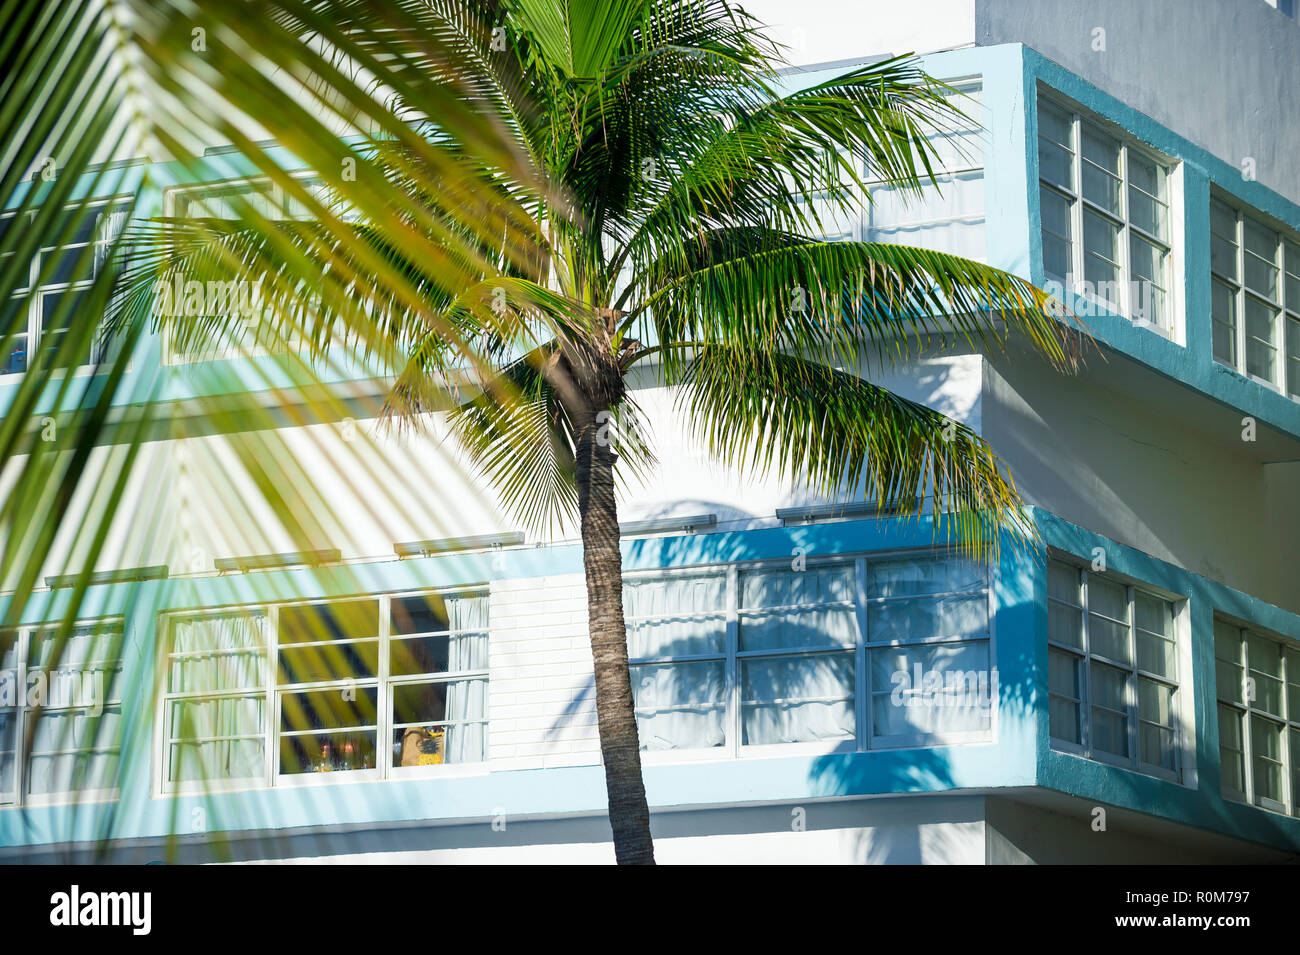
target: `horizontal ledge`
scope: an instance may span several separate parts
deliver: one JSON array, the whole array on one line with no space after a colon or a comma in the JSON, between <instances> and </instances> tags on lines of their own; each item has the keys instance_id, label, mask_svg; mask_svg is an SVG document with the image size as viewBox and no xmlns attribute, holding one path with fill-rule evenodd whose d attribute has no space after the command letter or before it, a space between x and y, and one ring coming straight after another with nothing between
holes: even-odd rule
<instances>
[{"instance_id":1,"label":"horizontal ledge","mask_svg":"<svg viewBox=\"0 0 1300 955\"><path fill-rule=\"evenodd\" d=\"M337 549L324 549L312 551L295 552L227 558L218 558L213 562L218 571L247 570L322 564L339 562L341 558L341 551Z\"/></svg>"},{"instance_id":2,"label":"horizontal ledge","mask_svg":"<svg viewBox=\"0 0 1300 955\"><path fill-rule=\"evenodd\" d=\"M399 557L420 556L491 548L523 544L525 539L523 533L518 531L495 534L395 543L394 550Z\"/></svg>"},{"instance_id":3,"label":"horizontal ledge","mask_svg":"<svg viewBox=\"0 0 1300 955\"><path fill-rule=\"evenodd\" d=\"M718 520L716 513L708 513L619 523L620 536L633 536L675 531L692 532L702 528L717 526Z\"/></svg>"},{"instance_id":4,"label":"horizontal ledge","mask_svg":"<svg viewBox=\"0 0 1300 955\"><path fill-rule=\"evenodd\" d=\"M113 571L96 572L90 575L88 585L94 585L127 582L166 579L169 575L168 565L150 565ZM76 574L47 576L45 580L46 585L52 589L57 589L75 586L80 575Z\"/></svg>"},{"instance_id":5,"label":"horizontal ledge","mask_svg":"<svg viewBox=\"0 0 1300 955\"><path fill-rule=\"evenodd\" d=\"M838 518L897 514L903 507L901 503L888 504L883 507L869 501L857 501L786 508L776 508L775 516L786 525L811 523L821 520L832 520Z\"/></svg>"}]
</instances>

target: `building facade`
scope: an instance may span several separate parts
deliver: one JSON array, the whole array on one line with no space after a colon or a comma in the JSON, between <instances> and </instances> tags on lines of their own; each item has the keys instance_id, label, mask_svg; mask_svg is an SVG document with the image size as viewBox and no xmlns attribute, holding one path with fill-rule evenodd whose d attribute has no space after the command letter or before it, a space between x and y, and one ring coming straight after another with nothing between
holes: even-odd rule
<instances>
[{"instance_id":1,"label":"building facade","mask_svg":"<svg viewBox=\"0 0 1300 955\"><path fill-rule=\"evenodd\" d=\"M938 189L909 203L877 183L861 220L837 223L830 236L923 245L987 261L1054 291L1093 336L1080 374L1064 376L1025 350L984 350L937 340L873 379L966 424L989 440L1027 502L1041 541L1027 546L1005 537L983 563L958 555L931 514L909 520L816 497L796 484L724 470L706 457L651 374L636 392L662 465L620 494L629 649L658 860L665 862L1287 862L1300 848L1300 514L1300 282L1300 101L1284 89L1300 60L1300 23L1265 0L1022 3L1018 0L935 0L907 5L826 3L789 27L784 5L754 6L794 51L790 86L812 83L879 56L919 50L926 71L955 87L970 126L939 138ZM113 860L612 862L597 731L580 548L573 532L526 536L442 444L436 418L422 431L395 431L378 420L386 382L358 364L326 368L327 397L306 394L301 369L285 356L193 351L154 335L132 358L134 399L157 407L81 616L60 668L41 668L68 583L53 576L0 649L0 680L17 689L48 678L50 702L25 759L18 744L32 717L20 691L0 702L0 856L17 862L93 858L105 839ZM253 171L214 149L208 183L154 168L149 190L128 162L98 228L120 229L126 197L139 217L243 189ZM260 478L273 472L302 475L299 527L259 510ZM27 352L54 336L35 296L28 340L9 357L0 388L16 388ZM85 547L71 527L60 544L60 567ZM58 669L88 662L95 692ZM127 465L112 442L100 449L105 472Z\"/></svg>"}]
</instances>

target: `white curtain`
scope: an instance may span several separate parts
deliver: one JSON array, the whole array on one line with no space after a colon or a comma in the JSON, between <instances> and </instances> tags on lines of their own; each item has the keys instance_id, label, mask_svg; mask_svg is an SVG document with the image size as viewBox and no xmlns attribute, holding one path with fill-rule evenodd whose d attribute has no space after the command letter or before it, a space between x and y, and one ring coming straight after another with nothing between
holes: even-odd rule
<instances>
[{"instance_id":1,"label":"white curtain","mask_svg":"<svg viewBox=\"0 0 1300 955\"><path fill-rule=\"evenodd\" d=\"M642 746L650 750L715 747L724 744L725 690L725 665L721 660L658 665L640 665L632 668L632 685L639 735Z\"/></svg>"},{"instance_id":2,"label":"white curtain","mask_svg":"<svg viewBox=\"0 0 1300 955\"><path fill-rule=\"evenodd\" d=\"M853 738L857 729L853 698L854 676L854 656L848 652L771 658L752 658L742 661L742 717L743 743L761 744Z\"/></svg>"},{"instance_id":3,"label":"white curtain","mask_svg":"<svg viewBox=\"0 0 1300 955\"><path fill-rule=\"evenodd\" d=\"M700 576L677 576L662 578L642 578L625 581L624 602L630 658L693 656L724 652L726 636L726 581L725 576L715 574Z\"/></svg>"},{"instance_id":4,"label":"white curtain","mask_svg":"<svg viewBox=\"0 0 1300 955\"><path fill-rule=\"evenodd\" d=\"M449 721L473 721L445 727L444 761L448 763L476 762L486 759L488 683L483 679L453 681L445 685L446 697L445 719ZM449 649L449 671L487 670L488 666L488 598L484 596L449 597L446 602L451 633Z\"/></svg>"},{"instance_id":5,"label":"white curtain","mask_svg":"<svg viewBox=\"0 0 1300 955\"><path fill-rule=\"evenodd\" d=\"M170 719L170 736L187 743L173 747L170 760L172 781L250 777L262 774L265 721L265 694L247 694L224 697L173 701ZM269 623L265 613L246 613L180 618L172 622L173 653L169 676L169 688L172 693L200 693L260 689L264 683L265 652Z\"/></svg>"},{"instance_id":6,"label":"white curtain","mask_svg":"<svg viewBox=\"0 0 1300 955\"><path fill-rule=\"evenodd\" d=\"M983 731L990 727L992 698L996 690L989 667L987 639L971 641L879 648L869 651L873 696L874 735L878 737L924 735L964 731Z\"/></svg>"}]
</instances>

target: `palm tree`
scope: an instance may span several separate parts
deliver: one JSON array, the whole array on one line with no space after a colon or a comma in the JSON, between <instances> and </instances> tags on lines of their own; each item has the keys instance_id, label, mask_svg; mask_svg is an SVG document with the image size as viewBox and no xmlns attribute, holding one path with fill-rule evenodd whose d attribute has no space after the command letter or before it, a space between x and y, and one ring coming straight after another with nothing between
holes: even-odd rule
<instances>
[{"instance_id":1,"label":"palm tree","mask_svg":"<svg viewBox=\"0 0 1300 955\"><path fill-rule=\"evenodd\" d=\"M874 63L791 92L782 85L779 54L754 20L727 0L569 2L565 0L442 1L427 4L415 30L384 38L418 52L429 36L454 54L417 79L404 72L391 90L392 125L352 146L360 171L355 184L334 177L328 198L304 196L320 221L164 220L136 241L152 249L136 273L137 308L156 277L238 275L260 284L267 296L258 338L301 338L312 361L338 348L357 348L393 364L387 412L402 419L450 408L449 421L476 465L522 520L543 529L576 517L582 540L600 741L617 862L654 862L624 624L616 481L652 465L628 376L643 369L676 392L680 410L719 462L799 477L827 493L853 487L880 505L915 514L925 498L966 549L979 550L991 528L1026 532L1014 487L982 438L936 411L893 394L856 371L903 362L925 341L990 346L1017 336L1061 366L1072 361L1043 293L1012 274L952 255L912 247L821 239L830 218L859 214L870 178L916 194L933 185L934 150L926 136L963 120L949 89L903 58ZM426 84L453 88L465 107L502 129L525 169L509 168L405 97ZM186 339L230 332L230 321L169 317L168 332ZM428 172L422 142L452 148L461 166ZM328 13L341 34L367 9L343 3ZM376 183L395 201L380 214L362 205ZM420 144L391 133L399 124L422 131Z\"/></svg>"}]
</instances>

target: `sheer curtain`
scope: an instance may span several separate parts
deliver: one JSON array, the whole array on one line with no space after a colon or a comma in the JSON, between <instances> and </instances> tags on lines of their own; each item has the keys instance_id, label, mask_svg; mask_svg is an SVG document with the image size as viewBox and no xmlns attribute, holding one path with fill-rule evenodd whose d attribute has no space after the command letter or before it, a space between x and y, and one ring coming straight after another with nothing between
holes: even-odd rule
<instances>
[{"instance_id":1,"label":"sheer curtain","mask_svg":"<svg viewBox=\"0 0 1300 955\"><path fill-rule=\"evenodd\" d=\"M27 763L25 788L32 794L116 788L121 736L120 683L122 628L102 625L86 625L75 628L60 648L54 631L34 632L30 657L33 667L29 680L44 703L32 732L31 752Z\"/></svg>"},{"instance_id":2,"label":"sheer curtain","mask_svg":"<svg viewBox=\"0 0 1300 955\"><path fill-rule=\"evenodd\" d=\"M244 690L237 695L175 700L172 704L169 732L174 740L185 740L184 754L173 752L172 779L244 778L261 774L265 727L265 651L270 623L264 613L241 613L176 619L172 625L173 644L168 687L172 694L200 694Z\"/></svg>"},{"instance_id":3,"label":"sheer curtain","mask_svg":"<svg viewBox=\"0 0 1300 955\"><path fill-rule=\"evenodd\" d=\"M684 656L716 657L697 661L662 664L646 662L632 667L632 683L639 737L644 748L651 750L716 747L724 744L725 697L726 587L725 576L715 575L633 579L625 582L624 599L630 658L648 660Z\"/></svg>"},{"instance_id":4,"label":"sheer curtain","mask_svg":"<svg viewBox=\"0 0 1300 955\"><path fill-rule=\"evenodd\" d=\"M450 763L482 761L486 758L487 722L487 679L482 679L453 680L445 684L446 694L445 719L449 721L473 721L447 727L444 745L444 761ZM450 633L448 668L450 672L488 670L488 598L484 596L455 596L446 600Z\"/></svg>"}]
</instances>

